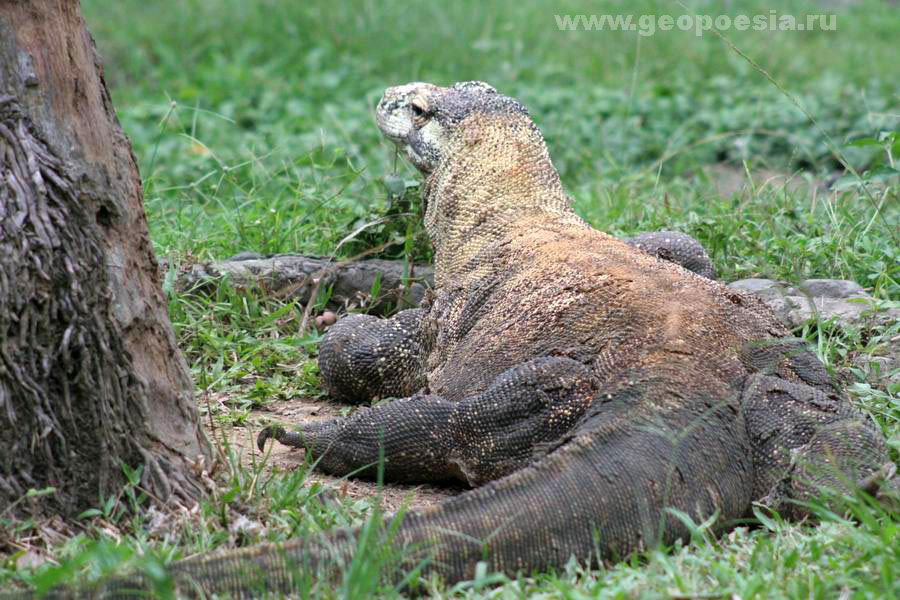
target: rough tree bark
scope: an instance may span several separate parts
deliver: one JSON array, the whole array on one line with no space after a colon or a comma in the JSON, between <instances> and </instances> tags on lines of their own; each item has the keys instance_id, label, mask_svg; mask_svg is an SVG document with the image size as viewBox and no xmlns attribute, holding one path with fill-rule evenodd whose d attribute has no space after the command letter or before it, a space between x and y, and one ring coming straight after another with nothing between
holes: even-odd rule
<instances>
[{"instance_id":1,"label":"rough tree bark","mask_svg":"<svg viewBox=\"0 0 900 600\"><path fill-rule=\"evenodd\" d=\"M39 507L19 502L15 509L70 515L98 504L100 498L116 492L123 482L122 465L143 466L142 486L163 501L189 501L200 493L198 466L213 456L199 425L188 368L176 345L143 212L141 183L131 148L118 123L91 38L84 25L77 0L0 0L0 513L32 488L56 487Z\"/></svg>"}]
</instances>

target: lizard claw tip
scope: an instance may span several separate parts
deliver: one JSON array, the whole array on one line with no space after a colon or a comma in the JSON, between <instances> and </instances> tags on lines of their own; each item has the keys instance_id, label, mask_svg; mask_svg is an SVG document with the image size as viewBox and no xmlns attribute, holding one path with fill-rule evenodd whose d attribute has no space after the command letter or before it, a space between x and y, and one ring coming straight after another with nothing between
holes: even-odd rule
<instances>
[{"instance_id":1,"label":"lizard claw tip","mask_svg":"<svg viewBox=\"0 0 900 600\"><path fill-rule=\"evenodd\" d=\"M283 432L283 428L276 426L267 426L260 432L257 438L257 446L260 452L264 452L266 441L270 438L278 439Z\"/></svg>"}]
</instances>

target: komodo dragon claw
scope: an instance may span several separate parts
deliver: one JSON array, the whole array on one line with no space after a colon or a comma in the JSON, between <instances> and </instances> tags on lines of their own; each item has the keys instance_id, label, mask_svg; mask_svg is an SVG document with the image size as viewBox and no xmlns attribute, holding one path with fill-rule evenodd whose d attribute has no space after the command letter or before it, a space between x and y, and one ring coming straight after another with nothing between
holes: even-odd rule
<instances>
[{"instance_id":1,"label":"komodo dragon claw","mask_svg":"<svg viewBox=\"0 0 900 600\"><path fill-rule=\"evenodd\" d=\"M270 437L280 441L286 433L283 427L277 426L267 426L260 432L257 438L257 446L260 452L265 452L265 444Z\"/></svg>"}]
</instances>

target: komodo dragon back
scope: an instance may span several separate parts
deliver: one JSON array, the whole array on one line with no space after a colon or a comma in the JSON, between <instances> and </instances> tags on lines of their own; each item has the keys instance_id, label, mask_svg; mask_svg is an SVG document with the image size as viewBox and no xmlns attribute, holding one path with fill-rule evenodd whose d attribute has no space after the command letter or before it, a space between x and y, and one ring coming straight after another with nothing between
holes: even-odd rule
<instances>
[{"instance_id":1,"label":"komodo dragon back","mask_svg":"<svg viewBox=\"0 0 900 600\"><path fill-rule=\"evenodd\" d=\"M869 419L852 408L817 359L798 343L760 302L589 227L572 209L539 131L522 104L479 82L464 82L446 88L419 82L388 89L376 110L378 125L425 177L426 228L436 250L436 291L428 304L362 335L371 318L339 321L319 350L323 367L357 368L346 356L366 358L360 372L376 372L409 397L360 410L355 415L294 433L272 427L260 436L306 447L321 467L339 473L359 472L381 455L385 474L396 478L457 477L480 487L404 518L398 528L378 535L407 558L384 574L395 583L425 555L424 570L452 582L473 577L478 561L509 575L562 568L571 558L596 563L690 536L680 513L702 523L714 516L716 532L747 516L753 501L764 501L789 516L804 512L793 503L814 498L823 488L852 493L856 482L883 482L892 476L882 435ZM240 598L295 591L314 570L345 564L355 552L354 531L178 561L167 568L178 595L224 594ZM92 591L112 598L151 585L142 576L125 576ZM365 388L363 378L322 369L330 390Z\"/></svg>"}]
</instances>

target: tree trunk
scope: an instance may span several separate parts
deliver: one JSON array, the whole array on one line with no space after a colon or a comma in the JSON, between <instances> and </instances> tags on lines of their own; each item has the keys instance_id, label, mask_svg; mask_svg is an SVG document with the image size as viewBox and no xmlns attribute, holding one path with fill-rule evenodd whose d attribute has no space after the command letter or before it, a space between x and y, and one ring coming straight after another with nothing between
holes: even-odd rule
<instances>
[{"instance_id":1,"label":"tree trunk","mask_svg":"<svg viewBox=\"0 0 900 600\"><path fill-rule=\"evenodd\" d=\"M55 487L55 492L41 499L40 511L70 515L99 504L101 498L116 493L124 482L123 465L142 468L142 487L163 501L188 501L201 493L197 468L213 454L200 428L188 368L176 345L143 212L141 183L131 148L118 123L91 38L84 25L77 0L0 1L0 513L33 488ZM19 501L11 512L36 512L37 507Z\"/></svg>"}]
</instances>

